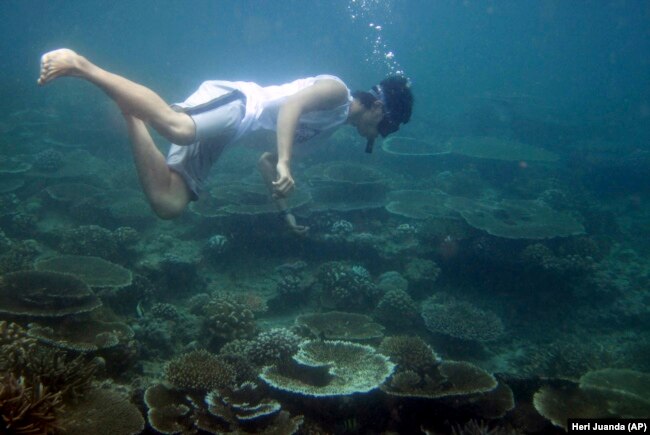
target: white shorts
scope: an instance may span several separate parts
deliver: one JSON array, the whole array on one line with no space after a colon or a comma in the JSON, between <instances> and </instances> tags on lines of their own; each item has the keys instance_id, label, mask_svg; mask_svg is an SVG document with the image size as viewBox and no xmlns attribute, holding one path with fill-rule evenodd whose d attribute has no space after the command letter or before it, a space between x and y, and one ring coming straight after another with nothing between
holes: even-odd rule
<instances>
[{"instance_id":1,"label":"white shorts","mask_svg":"<svg viewBox=\"0 0 650 435\"><path fill-rule=\"evenodd\" d=\"M196 126L196 139L191 145L180 145L172 144L169 150L166 161L168 166L182 177L192 194L192 200L197 200L200 191L203 187L212 165L216 162L227 145L231 143L237 132L246 110L246 98L244 94L238 91L226 91L205 103L190 106L186 104L178 105L172 105L172 109L189 114Z\"/></svg>"}]
</instances>

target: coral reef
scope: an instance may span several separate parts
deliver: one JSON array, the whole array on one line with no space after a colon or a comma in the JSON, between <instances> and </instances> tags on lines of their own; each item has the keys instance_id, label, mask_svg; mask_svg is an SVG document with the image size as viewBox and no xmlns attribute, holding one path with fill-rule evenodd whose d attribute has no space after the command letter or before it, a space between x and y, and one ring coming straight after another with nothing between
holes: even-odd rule
<instances>
[{"instance_id":1,"label":"coral reef","mask_svg":"<svg viewBox=\"0 0 650 435\"><path fill-rule=\"evenodd\" d=\"M33 162L33 168L39 171L44 172L55 172L64 165L63 158L61 153L52 149L49 149L42 151L35 156Z\"/></svg>"},{"instance_id":2,"label":"coral reef","mask_svg":"<svg viewBox=\"0 0 650 435\"><path fill-rule=\"evenodd\" d=\"M374 167L348 162L329 162L325 164L315 165L309 168L305 175L310 181L312 185L311 191L313 198L313 204L310 204L310 209L318 211L326 210L345 211L370 209L383 207L386 201L385 197L388 190L388 184L386 174Z\"/></svg>"},{"instance_id":3,"label":"coral reef","mask_svg":"<svg viewBox=\"0 0 650 435\"><path fill-rule=\"evenodd\" d=\"M24 329L19 325L12 322L3 321L0 321L0 372L9 372L25 366L30 354L37 344L35 339L29 337Z\"/></svg>"},{"instance_id":4,"label":"coral reef","mask_svg":"<svg viewBox=\"0 0 650 435\"><path fill-rule=\"evenodd\" d=\"M203 248L203 254L205 258L212 260L216 260L221 259L224 254L228 252L230 245L229 239L225 236L220 234L216 234L208 238Z\"/></svg>"},{"instance_id":5,"label":"coral reef","mask_svg":"<svg viewBox=\"0 0 650 435\"><path fill-rule=\"evenodd\" d=\"M593 372L589 372L582 376L578 384L567 382L560 385L543 385L534 395L533 402L536 410L555 425L567 429L567 422L569 418L631 418L646 417L650 404L650 397L648 393L648 386L650 382L650 375L631 370L605 369Z\"/></svg>"},{"instance_id":6,"label":"coral reef","mask_svg":"<svg viewBox=\"0 0 650 435\"><path fill-rule=\"evenodd\" d=\"M38 347L33 349L22 368L17 367L12 371L19 372L23 376L45 385L53 391L59 391L64 399L71 399L76 400L83 396L90 389L99 365L84 355L73 356L60 350L46 347Z\"/></svg>"},{"instance_id":7,"label":"coral reef","mask_svg":"<svg viewBox=\"0 0 650 435\"><path fill-rule=\"evenodd\" d=\"M432 297L423 302L421 315L427 327L430 331L465 340L472 340L482 342L496 340L504 334L504 327L500 318L493 312L481 309L467 302L457 300L452 298L443 302L438 298Z\"/></svg>"},{"instance_id":8,"label":"coral reef","mask_svg":"<svg viewBox=\"0 0 650 435\"><path fill-rule=\"evenodd\" d=\"M61 183L55 184L49 186L44 189L50 199L56 202L64 204L72 204L77 203L87 198L100 193L101 189L92 185L80 183Z\"/></svg>"},{"instance_id":9,"label":"coral reef","mask_svg":"<svg viewBox=\"0 0 650 435\"><path fill-rule=\"evenodd\" d=\"M413 258L405 264L404 276L408 281L408 290L411 295L417 298L423 295L431 295L433 285L436 281L441 273L441 269L435 261L421 258Z\"/></svg>"},{"instance_id":10,"label":"coral reef","mask_svg":"<svg viewBox=\"0 0 650 435\"><path fill-rule=\"evenodd\" d=\"M41 322L44 324L29 323L28 334L40 341L54 347L79 352L93 352L118 347L129 347L133 346L132 340L135 332L124 322L107 322L80 317L76 319L69 319L65 322Z\"/></svg>"},{"instance_id":11,"label":"coral reef","mask_svg":"<svg viewBox=\"0 0 650 435\"><path fill-rule=\"evenodd\" d=\"M203 313L205 317L204 327L211 335L215 339L225 341L241 338L249 338L253 336L256 330L255 317L253 312L247 305L236 298L226 294L215 294L203 309Z\"/></svg>"},{"instance_id":12,"label":"coral reef","mask_svg":"<svg viewBox=\"0 0 650 435\"><path fill-rule=\"evenodd\" d=\"M276 291L277 295L273 304L275 309L276 305L278 309L283 306L299 303L304 301L308 295L311 284L311 280L302 273L297 271L291 271L281 275L277 278Z\"/></svg>"},{"instance_id":13,"label":"coral reef","mask_svg":"<svg viewBox=\"0 0 650 435\"><path fill-rule=\"evenodd\" d=\"M329 262L322 265L319 269L317 276L317 281L321 288L321 301L325 306L336 309L359 310L367 310L373 307L379 294L376 286L371 280L369 272L361 266L348 264L339 262Z\"/></svg>"},{"instance_id":14,"label":"coral reef","mask_svg":"<svg viewBox=\"0 0 650 435\"><path fill-rule=\"evenodd\" d=\"M40 255L41 250L37 242L33 240L25 240L8 243L7 249L3 249L0 255L0 273L13 272L23 270L32 269L34 260Z\"/></svg>"},{"instance_id":15,"label":"coral reef","mask_svg":"<svg viewBox=\"0 0 650 435\"><path fill-rule=\"evenodd\" d=\"M24 239L35 239L38 234L37 227L38 217L31 211L24 211L13 211L4 215L0 213L0 223L6 233L13 237Z\"/></svg>"},{"instance_id":16,"label":"coral reef","mask_svg":"<svg viewBox=\"0 0 650 435\"><path fill-rule=\"evenodd\" d=\"M452 137L446 144L451 152L461 155L478 159L521 162L519 161L534 162L553 162L558 160L559 156L547 150L513 140L490 136L467 136L465 137Z\"/></svg>"},{"instance_id":17,"label":"coral reef","mask_svg":"<svg viewBox=\"0 0 650 435\"><path fill-rule=\"evenodd\" d=\"M381 388L388 394L406 397L416 397L436 399L457 396L467 396L479 393L486 393L496 388L498 384L496 379L490 374L469 362L451 361L442 361L431 369L418 373L411 370L402 371L399 367L397 371Z\"/></svg>"},{"instance_id":18,"label":"coral reef","mask_svg":"<svg viewBox=\"0 0 650 435\"><path fill-rule=\"evenodd\" d=\"M174 305L166 303L155 303L149 308L143 308L146 304L140 304L140 315L136 323L132 325L138 345L144 359L168 359L180 351L189 351L202 346L201 336L201 320L198 316L188 313L183 309L178 308Z\"/></svg>"},{"instance_id":19,"label":"coral reef","mask_svg":"<svg viewBox=\"0 0 650 435\"><path fill-rule=\"evenodd\" d=\"M584 373L590 370L600 369L620 364L618 356L612 347L604 345L601 340L568 334L564 336L558 336L551 341L538 344L522 343L519 354L515 362L516 369L519 374L525 376L543 376L551 378L577 379Z\"/></svg>"},{"instance_id":20,"label":"coral reef","mask_svg":"<svg viewBox=\"0 0 650 435\"><path fill-rule=\"evenodd\" d=\"M263 397L254 383L245 383L230 389L219 389L206 394L180 392L160 384L153 385L145 391L144 401L148 409L147 418L150 426L160 433L195 433L198 429L201 433L216 434L230 433L241 434L253 433L262 435L283 434L292 435L298 431L303 421L302 416L291 417L287 411L282 411L279 403Z\"/></svg>"},{"instance_id":21,"label":"coral reef","mask_svg":"<svg viewBox=\"0 0 650 435\"><path fill-rule=\"evenodd\" d=\"M377 286L381 291L385 292L393 290L397 290L406 291L408 288L408 282L399 272L395 271L389 271L382 274L378 277L378 282Z\"/></svg>"},{"instance_id":22,"label":"coral reef","mask_svg":"<svg viewBox=\"0 0 650 435\"><path fill-rule=\"evenodd\" d=\"M482 420L478 421L473 419L462 425L459 424L452 427L451 434L454 435L516 435L520 433L512 428L491 424Z\"/></svg>"},{"instance_id":23,"label":"coral reef","mask_svg":"<svg viewBox=\"0 0 650 435\"><path fill-rule=\"evenodd\" d=\"M314 338L334 340L356 340L358 341L375 339L383 337L383 327L375 322L371 317L362 314L333 311L332 312L303 314L298 316L295 322L298 327L303 329Z\"/></svg>"},{"instance_id":24,"label":"coral reef","mask_svg":"<svg viewBox=\"0 0 650 435\"><path fill-rule=\"evenodd\" d=\"M110 260L112 259L117 260L119 257L119 246L112 232L107 229L97 225L83 225L73 229L63 231L59 236L58 249L61 253L75 255L94 256Z\"/></svg>"},{"instance_id":25,"label":"coral reef","mask_svg":"<svg viewBox=\"0 0 650 435\"><path fill-rule=\"evenodd\" d=\"M571 214L556 211L541 202L528 200L502 200L484 199L476 200L460 197L449 197L445 203L446 206L459 213L470 226L485 231L494 236L513 239L546 239L584 234L585 230L581 223Z\"/></svg>"},{"instance_id":26,"label":"coral reef","mask_svg":"<svg viewBox=\"0 0 650 435\"><path fill-rule=\"evenodd\" d=\"M521 252L521 258L526 267L543 271L549 275L553 275L559 279L575 279L583 276L594 270L595 264L594 259L589 255L567 254L569 255L557 255L548 247L540 243L536 243L528 246Z\"/></svg>"},{"instance_id":27,"label":"coral reef","mask_svg":"<svg viewBox=\"0 0 650 435\"><path fill-rule=\"evenodd\" d=\"M177 320L179 317L179 313L177 309L174 305L167 303L154 303L151 308L151 315L155 318L163 320Z\"/></svg>"},{"instance_id":28,"label":"coral reef","mask_svg":"<svg viewBox=\"0 0 650 435\"><path fill-rule=\"evenodd\" d=\"M98 257L73 255L63 255L40 260L35 263L35 269L41 271L47 271L71 274L79 278L91 287L120 287L129 285L132 281L132 275L131 271L123 267Z\"/></svg>"},{"instance_id":29,"label":"coral reef","mask_svg":"<svg viewBox=\"0 0 650 435\"><path fill-rule=\"evenodd\" d=\"M5 374L2 378L0 385L0 428L5 433L10 435L53 434L60 428L58 418L63 412L61 392L52 392L41 384L29 385L23 377L17 378L12 374Z\"/></svg>"},{"instance_id":30,"label":"coral reef","mask_svg":"<svg viewBox=\"0 0 650 435\"><path fill-rule=\"evenodd\" d=\"M97 363L90 360L87 355L74 355L52 347L39 345L36 339L29 337L26 331L17 324L0 321L0 373L8 373L25 378L30 385L42 384L52 391L61 393L62 397L75 399L81 396L90 386L98 367Z\"/></svg>"},{"instance_id":31,"label":"coral reef","mask_svg":"<svg viewBox=\"0 0 650 435\"><path fill-rule=\"evenodd\" d=\"M289 419L289 414L283 411L280 403L272 399L266 398L257 385L251 382L247 382L229 390L221 390L210 392L205 398L205 402L211 415L219 418L228 423L229 427L234 427L245 433L266 433L280 430L285 432L280 433L294 433L302 421L301 417Z\"/></svg>"},{"instance_id":32,"label":"coral reef","mask_svg":"<svg viewBox=\"0 0 650 435\"><path fill-rule=\"evenodd\" d=\"M136 405L130 402L129 397L122 392L112 388L93 388L85 394L83 400L73 404L68 404L62 422L66 434L77 435L85 435L90 433L98 435L138 435L144 430L145 422L141 413Z\"/></svg>"},{"instance_id":33,"label":"coral reef","mask_svg":"<svg viewBox=\"0 0 650 435\"><path fill-rule=\"evenodd\" d=\"M436 354L433 349L420 338L415 336L395 336L383 338L381 344L378 349L379 352L389 357L391 361L398 365L400 370L413 372L417 374L427 372L431 370L440 363L440 359Z\"/></svg>"},{"instance_id":34,"label":"coral reef","mask_svg":"<svg viewBox=\"0 0 650 435\"><path fill-rule=\"evenodd\" d=\"M451 210L445 206L445 201L448 196L444 192L437 190L398 190L389 192L388 197L389 201L386 206L387 211L397 216L413 219L429 219L433 218L446 219L458 219L457 215Z\"/></svg>"},{"instance_id":35,"label":"coral reef","mask_svg":"<svg viewBox=\"0 0 650 435\"><path fill-rule=\"evenodd\" d=\"M407 329L417 323L420 319L419 312L412 298L406 291L400 290L388 290L381 298L373 315L387 327L394 330Z\"/></svg>"},{"instance_id":36,"label":"coral reef","mask_svg":"<svg viewBox=\"0 0 650 435\"><path fill-rule=\"evenodd\" d=\"M264 367L260 376L266 383L275 388L295 394L314 397L335 396L341 396L371 391L383 383L393 372L395 365L389 361L387 357L376 352L373 347L341 341L305 341L300 344L300 349L292 360L276 365Z\"/></svg>"},{"instance_id":37,"label":"coral reef","mask_svg":"<svg viewBox=\"0 0 650 435\"><path fill-rule=\"evenodd\" d=\"M275 269L273 278L276 282L274 297L269 300L269 306L274 311L280 312L289 310L294 308L298 305L309 302L310 291L314 282L314 277L307 268L307 264L303 261L297 261L295 262L282 264Z\"/></svg>"},{"instance_id":38,"label":"coral reef","mask_svg":"<svg viewBox=\"0 0 650 435\"><path fill-rule=\"evenodd\" d=\"M167 364L165 368L165 377L175 387L181 389L196 390L206 392L218 388L229 386L234 383L235 373L233 369L224 359L205 350L197 350L182 355L174 359Z\"/></svg>"},{"instance_id":39,"label":"coral reef","mask_svg":"<svg viewBox=\"0 0 650 435\"><path fill-rule=\"evenodd\" d=\"M132 281L130 285L118 287L100 288L96 289L103 302L110 307L115 313L123 315L131 315L138 314L138 305L152 300L156 295L157 289L151 281L143 275L135 273L132 278Z\"/></svg>"},{"instance_id":40,"label":"coral reef","mask_svg":"<svg viewBox=\"0 0 650 435\"><path fill-rule=\"evenodd\" d=\"M38 317L60 317L92 311L101 306L101 301L96 297L85 283L74 276L54 272L22 271L5 274L0 279L0 313L23 316Z\"/></svg>"},{"instance_id":41,"label":"coral reef","mask_svg":"<svg viewBox=\"0 0 650 435\"><path fill-rule=\"evenodd\" d=\"M264 366L279 363L290 358L297 352L301 338L289 330L282 328L272 328L274 329L262 332L250 342L246 354L249 360L254 364L260 366Z\"/></svg>"},{"instance_id":42,"label":"coral reef","mask_svg":"<svg viewBox=\"0 0 650 435\"><path fill-rule=\"evenodd\" d=\"M269 200L267 188L260 182L253 183L236 181L230 181L226 183L220 184L218 188L210 189L202 200L190 203L190 211L204 218L211 218L234 217L240 219L249 219L266 215L273 215L276 211L274 204ZM308 189L297 189L289 199L289 206L294 209L298 208L310 202L312 198Z\"/></svg>"},{"instance_id":43,"label":"coral reef","mask_svg":"<svg viewBox=\"0 0 650 435\"><path fill-rule=\"evenodd\" d=\"M354 228L352 223L346 220L341 219L333 223L330 229L330 233L335 236L344 237L352 233Z\"/></svg>"},{"instance_id":44,"label":"coral reef","mask_svg":"<svg viewBox=\"0 0 650 435\"><path fill-rule=\"evenodd\" d=\"M197 269L197 263L196 259L170 253L165 253L161 259L158 266L167 288L172 290L173 293L188 293L193 290L193 286L197 284L199 280Z\"/></svg>"}]
</instances>

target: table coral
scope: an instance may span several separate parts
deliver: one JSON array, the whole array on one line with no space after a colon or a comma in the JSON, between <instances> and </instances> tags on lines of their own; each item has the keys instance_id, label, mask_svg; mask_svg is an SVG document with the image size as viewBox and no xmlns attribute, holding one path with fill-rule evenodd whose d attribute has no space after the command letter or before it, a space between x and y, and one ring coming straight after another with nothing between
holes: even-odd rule
<instances>
[{"instance_id":1,"label":"table coral","mask_svg":"<svg viewBox=\"0 0 650 435\"><path fill-rule=\"evenodd\" d=\"M422 317L427 327L430 331L447 335L464 340L473 340L481 342L494 340L500 337L504 332L504 327L500 318L493 312L481 309L467 302L451 299L443 303L439 300L433 297L426 300L422 306Z\"/></svg>"},{"instance_id":2,"label":"table coral","mask_svg":"<svg viewBox=\"0 0 650 435\"><path fill-rule=\"evenodd\" d=\"M376 388L386 380L393 372L395 365L389 361L387 357L378 353L372 347L343 341L306 341L301 343L299 352L294 356L291 364L282 364L265 367L260 376L266 383L275 388L295 394L315 397L340 396L368 392Z\"/></svg>"}]
</instances>

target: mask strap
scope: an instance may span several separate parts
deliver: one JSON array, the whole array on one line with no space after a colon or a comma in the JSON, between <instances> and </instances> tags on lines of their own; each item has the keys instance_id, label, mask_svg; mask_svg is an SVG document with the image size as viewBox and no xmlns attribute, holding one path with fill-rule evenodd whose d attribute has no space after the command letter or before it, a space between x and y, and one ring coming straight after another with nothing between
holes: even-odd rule
<instances>
[{"instance_id":1,"label":"mask strap","mask_svg":"<svg viewBox=\"0 0 650 435\"><path fill-rule=\"evenodd\" d=\"M380 85L374 85L369 91L369 93L375 97L378 100L382 102L385 113L388 113L385 96L383 91Z\"/></svg>"}]
</instances>

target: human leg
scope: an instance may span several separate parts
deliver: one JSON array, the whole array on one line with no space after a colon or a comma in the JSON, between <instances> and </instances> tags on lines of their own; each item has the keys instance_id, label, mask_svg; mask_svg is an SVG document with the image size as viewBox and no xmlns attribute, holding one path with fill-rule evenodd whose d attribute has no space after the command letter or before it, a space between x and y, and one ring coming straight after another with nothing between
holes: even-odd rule
<instances>
[{"instance_id":1,"label":"human leg","mask_svg":"<svg viewBox=\"0 0 650 435\"><path fill-rule=\"evenodd\" d=\"M154 212L163 219L171 219L180 215L190 201L191 194L183 178L177 173L169 168L163 155L156 146L150 135L144 122L138 118L124 113L132 146L133 155L139 179L145 194Z\"/></svg>"},{"instance_id":2,"label":"human leg","mask_svg":"<svg viewBox=\"0 0 650 435\"><path fill-rule=\"evenodd\" d=\"M70 49L59 49L44 54L41 59L41 69L38 84L44 85L57 78L65 76L78 77L86 80L102 89L120 108L123 113L138 118L151 126L160 134L171 142L181 145L186 145L194 142L196 133L194 123L188 114L175 111L159 96L151 90L125 78L102 69Z\"/></svg>"}]
</instances>

